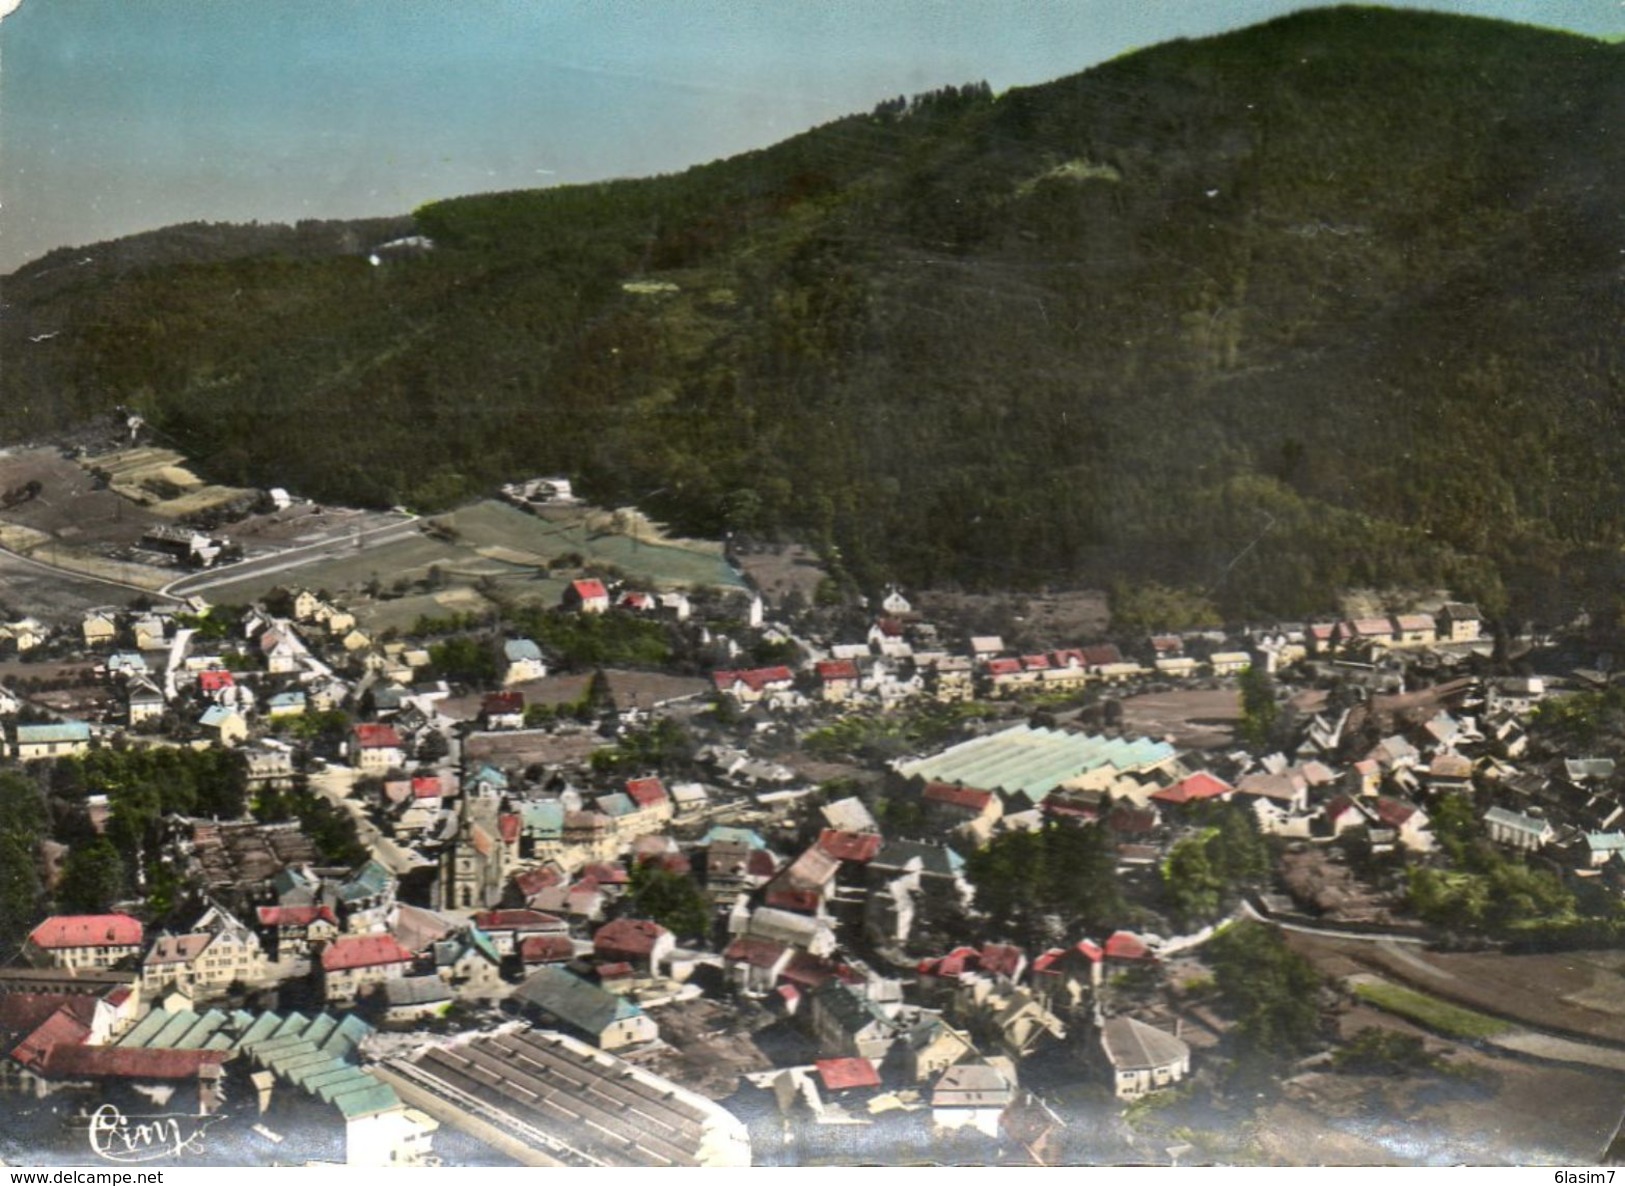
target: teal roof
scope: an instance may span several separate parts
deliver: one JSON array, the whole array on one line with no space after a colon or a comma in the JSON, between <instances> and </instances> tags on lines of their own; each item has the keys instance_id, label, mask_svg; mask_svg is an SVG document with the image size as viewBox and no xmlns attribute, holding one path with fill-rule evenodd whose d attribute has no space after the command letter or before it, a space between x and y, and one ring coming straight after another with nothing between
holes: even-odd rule
<instances>
[{"instance_id":1,"label":"teal roof","mask_svg":"<svg viewBox=\"0 0 1625 1186\"><path fill-rule=\"evenodd\" d=\"M931 757L898 763L896 768L902 776L1012 794L1022 792L1036 800L1073 778L1108 765L1120 771L1132 771L1157 764L1173 757L1176 751L1167 743L1148 739L1109 738L1020 725L996 734L967 741Z\"/></svg>"},{"instance_id":2,"label":"teal roof","mask_svg":"<svg viewBox=\"0 0 1625 1186\"><path fill-rule=\"evenodd\" d=\"M475 773L465 779L465 787L476 786L482 784L488 785L500 790L508 789L509 781L504 772L488 763L484 763Z\"/></svg>"},{"instance_id":3,"label":"teal roof","mask_svg":"<svg viewBox=\"0 0 1625 1186\"><path fill-rule=\"evenodd\" d=\"M179 1041L175 1043L173 1048L182 1050L203 1048L227 1022L227 1015L212 1009L192 1026Z\"/></svg>"},{"instance_id":4,"label":"teal roof","mask_svg":"<svg viewBox=\"0 0 1625 1186\"><path fill-rule=\"evenodd\" d=\"M159 1008L154 1008L144 1017L120 1040L119 1045L127 1047L147 1047L154 1036L158 1034L171 1020L171 1015Z\"/></svg>"},{"instance_id":5,"label":"teal roof","mask_svg":"<svg viewBox=\"0 0 1625 1186\"><path fill-rule=\"evenodd\" d=\"M362 899L381 896L388 890L393 877L388 870L376 860L369 860L338 888L337 894L341 901L350 902Z\"/></svg>"},{"instance_id":6,"label":"teal roof","mask_svg":"<svg viewBox=\"0 0 1625 1186\"><path fill-rule=\"evenodd\" d=\"M701 842L703 847L717 842L745 844L755 849L766 849L767 845L763 838L753 830L739 827L719 825L712 827L706 834Z\"/></svg>"},{"instance_id":7,"label":"teal roof","mask_svg":"<svg viewBox=\"0 0 1625 1186\"><path fill-rule=\"evenodd\" d=\"M640 1015L643 1011L635 1004L559 967L543 967L529 977L514 990L515 997L542 1010L563 1022L591 1035L599 1035L614 1021Z\"/></svg>"},{"instance_id":8,"label":"teal roof","mask_svg":"<svg viewBox=\"0 0 1625 1186\"><path fill-rule=\"evenodd\" d=\"M562 802L554 800L521 803L520 810L523 831L534 838L556 838L562 836L565 810Z\"/></svg>"},{"instance_id":9,"label":"teal roof","mask_svg":"<svg viewBox=\"0 0 1625 1186\"><path fill-rule=\"evenodd\" d=\"M393 1088L367 1075L370 1087L336 1096L332 1101L349 1120L386 1111L399 1106L400 1101Z\"/></svg>"},{"instance_id":10,"label":"teal roof","mask_svg":"<svg viewBox=\"0 0 1625 1186\"><path fill-rule=\"evenodd\" d=\"M638 809L631 798L624 793L617 792L599 796L595 801L597 809L604 814L614 818L618 818L635 813Z\"/></svg>"},{"instance_id":11,"label":"teal roof","mask_svg":"<svg viewBox=\"0 0 1625 1186\"><path fill-rule=\"evenodd\" d=\"M1497 823L1509 828L1535 836L1543 834L1550 826L1544 818L1536 818L1498 807L1492 807L1485 814L1484 819L1488 822Z\"/></svg>"},{"instance_id":12,"label":"teal roof","mask_svg":"<svg viewBox=\"0 0 1625 1186\"><path fill-rule=\"evenodd\" d=\"M504 655L508 662L528 661L540 661L542 656L538 646L533 640L521 638L505 641L504 646Z\"/></svg>"},{"instance_id":13,"label":"teal roof","mask_svg":"<svg viewBox=\"0 0 1625 1186\"><path fill-rule=\"evenodd\" d=\"M22 725L17 725L17 741L19 745L29 744L75 742L88 742L90 735L90 727L86 722L71 721L62 723Z\"/></svg>"},{"instance_id":14,"label":"teal roof","mask_svg":"<svg viewBox=\"0 0 1625 1186\"><path fill-rule=\"evenodd\" d=\"M1592 832L1587 834L1587 843L1589 848L1595 851L1620 851L1625 850L1625 833L1617 832L1602 833Z\"/></svg>"}]
</instances>

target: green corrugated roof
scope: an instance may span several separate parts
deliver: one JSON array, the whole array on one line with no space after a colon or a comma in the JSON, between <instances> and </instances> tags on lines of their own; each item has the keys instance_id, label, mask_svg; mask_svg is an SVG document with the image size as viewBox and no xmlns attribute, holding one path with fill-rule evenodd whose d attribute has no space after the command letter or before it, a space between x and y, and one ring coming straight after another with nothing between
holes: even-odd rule
<instances>
[{"instance_id":1,"label":"green corrugated roof","mask_svg":"<svg viewBox=\"0 0 1625 1186\"><path fill-rule=\"evenodd\" d=\"M268 1012L260 1015L242 1035L238 1043L239 1049L266 1039L275 1033L283 1024L283 1019L274 1013Z\"/></svg>"},{"instance_id":2,"label":"green corrugated roof","mask_svg":"<svg viewBox=\"0 0 1625 1186\"><path fill-rule=\"evenodd\" d=\"M401 1106L399 1098L390 1086L374 1080L372 1088L341 1096L333 1100L348 1120L385 1111Z\"/></svg>"},{"instance_id":3,"label":"green corrugated roof","mask_svg":"<svg viewBox=\"0 0 1625 1186\"><path fill-rule=\"evenodd\" d=\"M309 1025L311 1020L300 1013L294 1011L281 1020L281 1024L273 1031L273 1036L278 1037L290 1034L302 1034Z\"/></svg>"},{"instance_id":4,"label":"green corrugated roof","mask_svg":"<svg viewBox=\"0 0 1625 1186\"><path fill-rule=\"evenodd\" d=\"M1023 792L1034 798L1042 797L1064 782L1108 764L1120 770L1132 770L1166 760L1176 752L1167 743L1141 739L1104 738L1021 725L986 737L973 739L928 758L902 763L896 768L904 777L951 783L1009 793Z\"/></svg>"},{"instance_id":5,"label":"green corrugated roof","mask_svg":"<svg viewBox=\"0 0 1625 1186\"><path fill-rule=\"evenodd\" d=\"M149 1045L162 1049L173 1048L200 1019L198 1015L190 1011L184 1011L170 1016L169 1022L149 1040Z\"/></svg>"},{"instance_id":6,"label":"green corrugated roof","mask_svg":"<svg viewBox=\"0 0 1625 1186\"><path fill-rule=\"evenodd\" d=\"M160 1032L172 1019L171 1015L161 1008L154 1008L144 1017L121 1039L118 1045L131 1048L146 1047L152 1038Z\"/></svg>"},{"instance_id":7,"label":"green corrugated roof","mask_svg":"<svg viewBox=\"0 0 1625 1186\"><path fill-rule=\"evenodd\" d=\"M331 1078L325 1081L321 1087L312 1092L326 1103L334 1103L339 1097L367 1090L377 1081L358 1067L346 1067L347 1074L340 1078Z\"/></svg>"},{"instance_id":8,"label":"green corrugated roof","mask_svg":"<svg viewBox=\"0 0 1625 1186\"><path fill-rule=\"evenodd\" d=\"M227 1020L226 1015L217 1010L212 1009L195 1023L174 1046L175 1049L186 1050L199 1049L220 1030Z\"/></svg>"},{"instance_id":9,"label":"green corrugated roof","mask_svg":"<svg viewBox=\"0 0 1625 1186\"><path fill-rule=\"evenodd\" d=\"M313 1020L309 1027L304 1031L303 1038L319 1046L339 1025L339 1019L329 1013L323 1013Z\"/></svg>"}]
</instances>

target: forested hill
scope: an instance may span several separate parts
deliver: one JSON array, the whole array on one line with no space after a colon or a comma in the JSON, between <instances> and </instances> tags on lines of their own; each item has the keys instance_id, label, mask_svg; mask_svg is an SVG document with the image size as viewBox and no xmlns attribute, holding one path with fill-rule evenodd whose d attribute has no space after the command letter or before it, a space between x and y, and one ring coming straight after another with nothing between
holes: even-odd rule
<instances>
[{"instance_id":1,"label":"forested hill","mask_svg":"<svg viewBox=\"0 0 1625 1186\"><path fill-rule=\"evenodd\" d=\"M832 547L858 580L1016 588L1076 581L1195 589L1230 614L1320 611L1344 585L1445 584L1496 607L1544 615L1600 595L1625 537L1625 47L1479 19L1349 7L1300 14L1219 38L1159 46L1053 83L993 95L978 85L886 104L763 150L668 177L456 199L414 213L429 253L261 252L121 269L30 265L6 282L0 435L34 436L119 403L134 405L225 482L284 485L324 499L440 507L525 473L566 471L596 500L636 500L687 532L786 533Z\"/></svg>"}]
</instances>

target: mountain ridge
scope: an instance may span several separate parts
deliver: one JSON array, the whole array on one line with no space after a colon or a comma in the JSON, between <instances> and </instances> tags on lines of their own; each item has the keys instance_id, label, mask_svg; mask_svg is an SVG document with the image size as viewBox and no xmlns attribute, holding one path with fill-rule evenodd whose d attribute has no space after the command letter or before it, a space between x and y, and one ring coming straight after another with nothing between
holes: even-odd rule
<instances>
[{"instance_id":1,"label":"mountain ridge","mask_svg":"<svg viewBox=\"0 0 1625 1186\"><path fill-rule=\"evenodd\" d=\"M857 581L1016 588L1080 580L1186 588L1194 604L1229 613L1310 613L1347 585L1441 585L1526 614L1558 614L1609 595L1622 542L1622 211L1625 156L1607 134L1625 113L1621 46L1439 13L1316 9L1222 36L1137 51L1071 77L994 96L981 85L948 89L826 124L772 147L665 177L453 199L414 212L434 251L372 267L361 253L133 266L110 280L59 276L52 288L25 267L9 279L0 435L48 429L123 402L190 447L213 478L297 488L331 500L442 506L524 472L566 470L601 501L638 501L684 530L810 538Z\"/></svg>"}]
</instances>

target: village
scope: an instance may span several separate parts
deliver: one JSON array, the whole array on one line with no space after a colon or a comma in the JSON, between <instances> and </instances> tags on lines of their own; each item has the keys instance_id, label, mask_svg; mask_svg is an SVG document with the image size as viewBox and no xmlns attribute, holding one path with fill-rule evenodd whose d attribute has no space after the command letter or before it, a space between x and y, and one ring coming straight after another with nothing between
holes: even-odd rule
<instances>
[{"instance_id":1,"label":"village","mask_svg":"<svg viewBox=\"0 0 1625 1186\"><path fill-rule=\"evenodd\" d=\"M1353 1008L1422 1026L1431 1049L1490 1020L1587 1037L1586 1075L1624 1072L1617 1038L1472 993L1382 953L1607 946L1625 887L1625 807L1613 758L1585 726L1616 685L1581 627L1540 640L1494 632L1476 606L1445 598L1399 613L1171 633L1040 639L1020 620L994 633L928 617L897 587L870 600L640 581L616 569L572 574L554 603L369 625L348 600L277 569L274 586L243 605L139 594L66 617L19 606L0 624L7 844L36 870L7 889L17 942L0 974L0 1091L33 1140L71 1160L87 1114L108 1099L211 1117L209 1144L223 1164L811 1165L886 1157L960 1163L1250 1161L1260 1152L1155 1119L1160 1106L1226 1110L1261 1057L1258 1030L1277 1025L1273 1057L1300 1073L1375 1043L1339 1021ZM1282 937L1370 950L1341 976L1293 983L1284 1000L1236 993L1237 969L1310 967ZM512 488L514 505L570 498L567 480Z\"/></svg>"}]
</instances>

